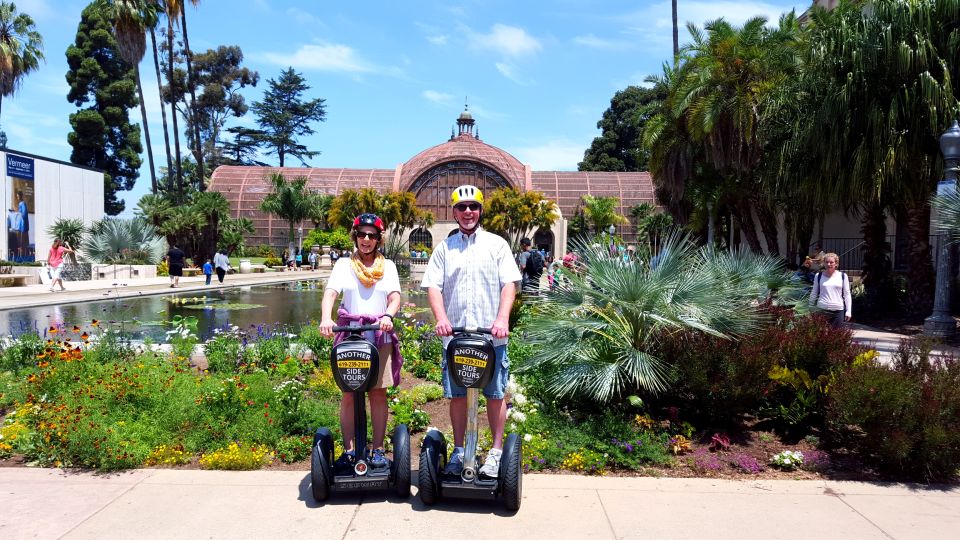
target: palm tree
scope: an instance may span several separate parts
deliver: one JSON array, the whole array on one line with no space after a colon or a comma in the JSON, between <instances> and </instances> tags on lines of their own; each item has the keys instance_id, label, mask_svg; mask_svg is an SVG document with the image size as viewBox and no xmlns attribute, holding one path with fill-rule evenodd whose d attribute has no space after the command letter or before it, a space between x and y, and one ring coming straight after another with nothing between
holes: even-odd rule
<instances>
[{"instance_id":1,"label":"palm tree","mask_svg":"<svg viewBox=\"0 0 960 540\"><path fill-rule=\"evenodd\" d=\"M229 217L229 203L221 192L199 192L194 195L191 208L193 212L204 216L206 224L202 231L197 255L204 257L211 257L216 249L222 221Z\"/></svg>"},{"instance_id":2,"label":"palm tree","mask_svg":"<svg viewBox=\"0 0 960 540\"><path fill-rule=\"evenodd\" d=\"M584 215L593 227L594 234L598 235L605 232L610 225L615 225L627 223L628 219L616 211L620 201L615 197L599 197L588 195L584 195L582 199Z\"/></svg>"},{"instance_id":3,"label":"palm tree","mask_svg":"<svg viewBox=\"0 0 960 540\"><path fill-rule=\"evenodd\" d=\"M181 0L165 0L163 6L167 20L166 39L167 37L168 69L167 78L171 108L171 116L173 127L175 174L169 175L172 183L174 178L176 179L176 192L182 196L184 189L183 180L182 159L180 147L179 131L176 110L176 103L178 99L178 90L175 83L175 62L176 56L174 46L174 29L175 21L181 10L182 6Z\"/></svg>"},{"instance_id":4,"label":"palm tree","mask_svg":"<svg viewBox=\"0 0 960 540\"><path fill-rule=\"evenodd\" d=\"M888 210L902 218L897 221L906 227L908 239L908 309L913 316L926 316L932 308L934 276L929 240L930 198L943 169L936 137L951 124L959 108L954 83L960 76L960 60L956 59L957 26L942 23L956 20L960 11L960 0L939 0L935 2L901 2L882 0L872 2L869 14L849 5L828 13L815 9L811 16L813 27L819 29L805 67L807 76L822 89L823 100L806 114L798 134L800 146L816 160L818 176L836 184L840 200L861 200ZM869 215L872 221L883 215L875 208Z\"/></svg>"},{"instance_id":5,"label":"palm tree","mask_svg":"<svg viewBox=\"0 0 960 540\"><path fill-rule=\"evenodd\" d=\"M150 34L155 70L158 87L158 95L161 96L160 103L161 114L164 137L164 145L166 156L167 172L171 185L164 186L164 189L171 190L172 186L172 174L174 170L170 142L169 129L166 114L166 109L163 98L163 86L160 68L159 51L156 39L156 24L148 28Z\"/></svg>"},{"instance_id":6,"label":"palm tree","mask_svg":"<svg viewBox=\"0 0 960 540\"><path fill-rule=\"evenodd\" d=\"M198 190L205 191L204 168L204 161L201 144L199 123L196 118L196 103L197 103L193 81L194 77L192 62L192 54L189 41L186 18L185 3L181 0L174 0L178 1L181 20L181 28L184 41L184 52L187 68L187 79L186 83L191 97L191 102L187 109L193 120L191 123L194 131L193 137L194 145L193 151L197 165L197 173L199 180ZM189 0L194 7L200 5L200 0Z\"/></svg>"},{"instance_id":7,"label":"palm tree","mask_svg":"<svg viewBox=\"0 0 960 540\"><path fill-rule=\"evenodd\" d=\"M658 393L669 389L671 378L667 362L657 355L658 343L679 332L694 331L730 338L756 333L764 319L756 304L791 298L787 275L779 258L754 254L748 250L716 251L709 247L697 248L690 239L675 232L665 237L658 254L641 262L627 263L609 256L605 248L581 243L575 249L583 256L577 272L564 272L558 286L537 303L538 316L529 318L523 329L525 340L538 346L529 361L517 367L519 373L535 371L554 397L578 397L604 403L642 391Z\"/></svg>"},{"instance_id":8,"label":"palm tree","mask_svg":"<svg viewBox=\"0 0 960 540\"><path fill-rule=\"evenodd\" d=\"M274 172L269 178L273 191L265 197L260 206L262 211L272 214L288 222L289 254L294 252L295 226L305 220L310 218L313 207L312 194L306 187L308 179L304 177L298 177L288 182L281 172Z\"/></svg>"},{"instance_id":9,"label":"palm tree","mask_svg":"<svg viewBox=\"0 0 960 540\"><path fill-rule=\"evenodd\" d=\"M12 96L19 88L24 77L39 68L39 62L44 59L42 37L35 27L33 19L26 13L17 13L16 5L12 2L0 1L0 111L2 111L2 97Z\"/></svg>"},{"instance_id":10,"label":"palm tree","mask_svg":"<svg viewBox=\"0 0 960 540\"><path fill-rule=\"evenodd\" d=\"M735 179L739 196L733 205L745 229L753 226L748 217L751 209L756 212L770 254L780 254L772 190L763 185L757 175L766 148L765 125L766 107L772 97L793 75L795 71L799 26L792 12L781 17L778 28L769 29L764 17L754 17L738 29L722 19L706 23L704 32L692 24L688 26L693 42L685 50L685 60L690 66L676 82L675 114L684 118L690 136L704 146L704 154L710 164L725 176Z\"/></svg>"},{"instance_id":11,"label":"palm tree","mask_svg":"<svg viewBox=\"0 0 960 540\"><path fill-rule=\"evenodd\" d=\"M680 51L678 37L678 15L677 0L672 0L672 27L673 47L674 61L676 62L679 56Z\"/></svg>"},{"instance_id":12,"label":"palm tree","mask_svg":"<svg viewBox=\"0 0 960 540\"><path fill-rule=\"evenodd\" d=\"M146 29L155 26L158 20L156 3L149 0L102 0L103 8L108 18L113 21L114 32L121 58L133 67L136 81L150 170L152 194L158 190L155 166L139 66L146 53Z\"/></svg>"}]
</instances>

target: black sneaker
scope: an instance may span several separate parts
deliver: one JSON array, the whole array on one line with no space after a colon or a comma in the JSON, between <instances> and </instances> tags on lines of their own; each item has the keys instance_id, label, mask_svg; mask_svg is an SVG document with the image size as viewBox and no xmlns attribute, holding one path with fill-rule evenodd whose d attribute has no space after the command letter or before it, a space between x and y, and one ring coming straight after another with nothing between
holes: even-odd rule
<instances>
[{"instance_id":1,"label":"black sneaker","mask_svg":"<svg viewBox=\"0 0 960 540\"><path fill-rule=\"evenodd\" d=\"M384 449L378 448L379 449L374 449L373 454L370 460L371 465L376 468L386 467L389 463L385 455Z\"/></svg>"},{"instance_id":2,"label":"black sneaker","mask_svg":"<svg viewBox=\"0 0 960 540\"><path fill-rule=\"evenodd\" d=\"M355 456L353 452L345 452L338 458L334 464L335 468L343 468L352 469L355 461Z\"/></svg>"}]
</instances>

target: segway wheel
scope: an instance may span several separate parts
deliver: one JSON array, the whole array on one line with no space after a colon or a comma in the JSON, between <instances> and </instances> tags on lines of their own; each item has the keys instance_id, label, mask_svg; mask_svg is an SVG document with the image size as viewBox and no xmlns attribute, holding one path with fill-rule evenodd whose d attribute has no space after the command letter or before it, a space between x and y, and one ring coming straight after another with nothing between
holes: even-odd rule
<instances>
[{"instance_id":1,"label":"segway wheel","mask_svg":"<svg viewBox=\"0 0 960 540\"><path fill-rule=\"evenodd\" d=\"M324 428L319 428L314 437L315 444L314 444L311 455L311 490L314 499L319 502L325 501L329 497L330 491L330 484L332 477L332 471L331 466L332 460L333 442L332 435L328 429Z\"/></svg>"},{"instance_id":2,"label":"segway wheel","mask_svg":"<svg viewBox=\"0 0 960 540\"><path fill-rule=\"evenodd\" d=\"M431 432L424 438L421 449L418 473L418 496L424 504L429 506L435 504L440 497L439 484L439 476L446 458L442 435L436 432Z\"/></svg>"},{"instance_id":3,"label":"segway wheel","mask_svg":"<svg viewBox=\"0 0 960 540\"><path fill-rule=\"evenodd\" d=\"M521 504L522 490L522 442L517 434L512 433L507 436L502 457L500 473L502 497L507 508L512 511L518 510Z\"/></svg>"},{"instance_id":4,"label":"segway wheel","mask_svg":"<svg viewBox=\"0 0 960 540\"><path fill-rule=\"evenodd\" d=\"M405 498L409 497L411 490L411 469L410 438L408 429L406 425L400 424L395 429L392 438L393 456L392 471L395 493L399 496Z\"/></svg>"}]
</instances>

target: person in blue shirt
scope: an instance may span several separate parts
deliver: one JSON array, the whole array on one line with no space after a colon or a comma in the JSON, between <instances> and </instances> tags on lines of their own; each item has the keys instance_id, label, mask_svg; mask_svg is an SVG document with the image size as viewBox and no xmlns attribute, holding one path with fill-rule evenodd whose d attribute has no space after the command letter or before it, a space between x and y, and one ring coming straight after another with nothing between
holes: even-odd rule
<instances>
[{"instance_id":1,"label":"person in blue shirt","mask_svg":"<svg viewBox=\"0 0 960 540\"><path fill-rule=\"evenodd\" d=\"M213 266L210 259L207 259L203 267L203 273L206 278L205 284L210 285L212 280Z\"/></svg>"}]
</instances>

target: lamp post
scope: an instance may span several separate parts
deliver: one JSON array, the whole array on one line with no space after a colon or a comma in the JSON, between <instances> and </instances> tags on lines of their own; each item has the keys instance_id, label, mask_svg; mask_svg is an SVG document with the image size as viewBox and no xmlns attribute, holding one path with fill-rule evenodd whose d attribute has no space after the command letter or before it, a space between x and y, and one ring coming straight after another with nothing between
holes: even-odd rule
<instances>
[{"instance_id":1,"label":"lamp post","mask_svg":"<svg viewBox=\"0 0 960 540\"><path fill-rule=\"evenodd\" d=\"M956 322L950 314L949 307L952 277L952 250L950 244L938 233L938 247L939 251L936 272L936 286L933 313L924 320L924 332L928 335L941 338L951 336L956 333ZM944 178L938 184L938 194L942 196L957 191L957 166L960 161L960 124L955 120L952 126L940 136L940 147L944 157Z\"/></svg>"}]
</instances>

